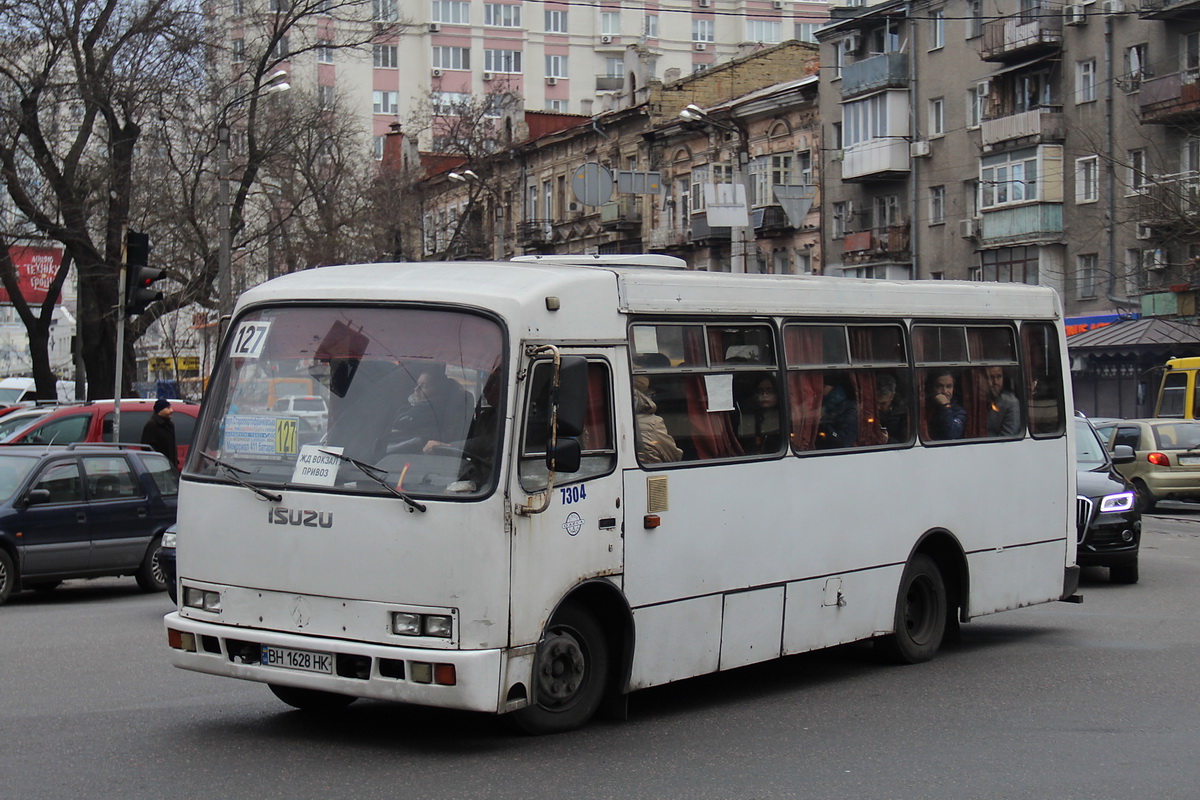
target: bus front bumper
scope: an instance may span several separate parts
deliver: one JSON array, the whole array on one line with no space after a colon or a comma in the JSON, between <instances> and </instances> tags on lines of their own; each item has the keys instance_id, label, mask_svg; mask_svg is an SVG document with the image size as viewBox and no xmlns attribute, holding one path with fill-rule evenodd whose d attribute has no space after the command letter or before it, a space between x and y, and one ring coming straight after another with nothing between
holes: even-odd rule
<instances>
[{"instance_id":1,"label":"bus front bumper","mask_svg":"<svg viewBox=\"0 0 1200 800\"><path fill-rule=\"evenodd\" d=\"M503 705L498 695L506 652L498 649L468 651L397 647L221 625L183 618L176 612L164 617L172 664L178 668L252 681L404 703L494 713L513 708Z\"/></svg>"}]
</instances>

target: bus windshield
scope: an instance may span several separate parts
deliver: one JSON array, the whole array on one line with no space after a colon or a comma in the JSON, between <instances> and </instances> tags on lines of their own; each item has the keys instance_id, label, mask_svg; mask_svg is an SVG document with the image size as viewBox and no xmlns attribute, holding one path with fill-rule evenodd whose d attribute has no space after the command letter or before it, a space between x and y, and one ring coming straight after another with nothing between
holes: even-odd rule
<instances>
[{"instance_id":1,"label":"bus windshield","mask_svg":"<svg viewBox=\"0 0 1200 800\"><path fill-rule=\"evenodd\" d=\"M386 495L394 489L407 495L450 498L480 497L494 486L500 436L503 334L498 322L469 312L407 307L291 306L256 309L237 320L215 375L188 470L193 474L261 486Z\"/></svg>"}]
</instances>

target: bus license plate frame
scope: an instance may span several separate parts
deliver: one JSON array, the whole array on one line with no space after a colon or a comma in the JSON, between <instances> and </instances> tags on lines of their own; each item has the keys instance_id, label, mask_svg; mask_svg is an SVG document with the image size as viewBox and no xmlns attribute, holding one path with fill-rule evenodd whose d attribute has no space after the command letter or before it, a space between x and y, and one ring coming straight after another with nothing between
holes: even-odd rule
<instances>
[{"instance_id":1,"label":"bus license plate frame","mask_svg":"<svg viewBox=\"0 0 1200 800\"><path fill-rule=\"evenodd\" d=\"M292 649L263 644L261 647L260 662L262 666L331 675L333 674L333 653Z\"/></svg>"}]
</instances>

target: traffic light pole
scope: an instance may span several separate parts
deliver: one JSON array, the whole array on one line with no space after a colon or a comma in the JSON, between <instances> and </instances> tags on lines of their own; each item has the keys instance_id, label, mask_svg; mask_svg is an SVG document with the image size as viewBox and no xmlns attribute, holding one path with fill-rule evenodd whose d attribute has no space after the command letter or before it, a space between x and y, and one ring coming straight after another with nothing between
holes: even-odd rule
<instances>
[{"instance_id":1,"label":"traffic light pole","mask_svg":"<svg viewBox=\"0 0 1200 800\"><path fill-rule=\"evenodd\" d=\"M125 313L126 307L126 283L127 269L125 249L124 243L119 276L119 292L117 322L116 354L114 394L114 421L113 438L114 442L121 442L121 423L120 406L122 390L125 332L127 321Z\"/></svg>"}]
</instances>

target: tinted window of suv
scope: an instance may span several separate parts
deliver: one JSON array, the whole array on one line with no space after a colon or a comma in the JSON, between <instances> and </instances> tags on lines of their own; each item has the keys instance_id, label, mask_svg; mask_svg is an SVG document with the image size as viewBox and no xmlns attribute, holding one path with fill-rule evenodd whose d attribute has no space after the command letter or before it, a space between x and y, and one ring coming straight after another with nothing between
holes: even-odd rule
<instances>
[{"instance_id":1,"label":"tinted window of suv","mask_svg":"<svg viewBox=\"0 0 1200 800\"><path fill-rule=\"evenodd\" d=\"M144 496L144 491L138 484L131 468L125 458L118 456L88 456L83 459L84 470L86 475L89 496L94 500L103 500Z\"/></svg>"},{"instance_id":2,"label":"tinted window of suv","mask_svg":"<svg viewBox=\"0 0 1200 800\"><path fill-rule=\"evenodd\" d=\"M83 493L78 464L72 460L54 463L45 468L31 488L48 490L50 496L48 502L53 503L83 502Z\"/></svg>"},{"instance_id":3,"label":"tinted window of suv","mask_svg":"<svg viewBox=\"0 0 1200 800\"><path fill-rule=\"evenodd\" d=\"M161 495L165 497L178 495L178 476L164 456L157 453L144 453L140 456L147 470L153 479Z\"/></svg>"}]
</instances>

